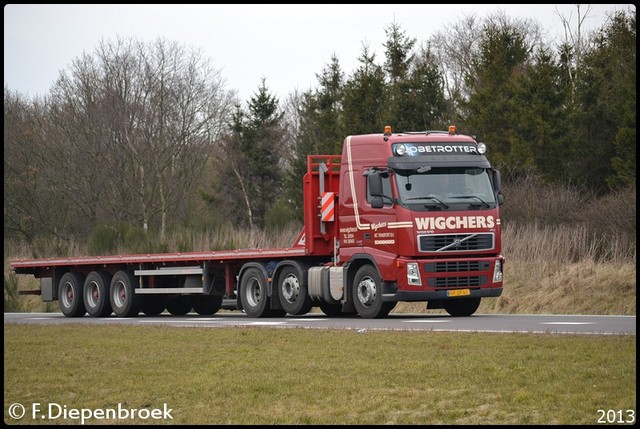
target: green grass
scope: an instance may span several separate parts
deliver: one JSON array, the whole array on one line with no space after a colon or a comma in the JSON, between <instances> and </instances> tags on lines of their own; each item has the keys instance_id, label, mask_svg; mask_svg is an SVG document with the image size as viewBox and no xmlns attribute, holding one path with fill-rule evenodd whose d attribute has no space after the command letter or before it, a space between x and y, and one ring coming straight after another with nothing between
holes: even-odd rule
<instances>
[{"instance_id":1,"label":"green grass","mask_svg":"<svg viewBox=\"0 0 640 429\"><path fill-rule=\"evenodd\" d=\"M373 331L359 334L351 330L323 330L264 328L199 328L100 326L44 326L4 324L4 372L5 424L79 423L79 419L33 420L29 410L33 403L55 403L68 408L111 409L119 407L142 409L171 408L173 421L132 420L90 420L86 423L264 424L597 424L598 410L636 410L636 336L602 336ZM16 402L27 406L27 417L16 421L8 417L8 406Z\"/></svg>"}]
</instances>

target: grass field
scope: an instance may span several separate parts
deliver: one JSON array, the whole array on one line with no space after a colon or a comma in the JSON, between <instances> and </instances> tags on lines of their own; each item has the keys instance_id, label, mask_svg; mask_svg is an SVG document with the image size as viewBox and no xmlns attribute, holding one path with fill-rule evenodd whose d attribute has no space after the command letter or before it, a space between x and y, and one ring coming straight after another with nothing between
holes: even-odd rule
<instances>
[{"instance_id":1,"label":"grass field","mask_svg":"<svg viewBox=\"0 0 640 429\"><path fill-rule=\"evenodd\" d=\"M523 425L546 424L593 425L636 421L636 336L604 336L372 331L359 335L353 331L255 328L194 328L99 326L40 326L4 325L4 372L5 424L334 424L357 425L386 424L512 424ZM505 228L503 233L506 257L504 291L500 298L483 300L478 313L636 315L636 274L635 241L625 235L592 244L584 228ZM8 262L16 253L5 243L5 311L59 311L57 303L42 303L39 296L19 296L16 291L38 289L37 279L8 273ZM192 248L213 249L229 240L253 241L263 248L273 241L246 236L245 240L231 234L192 244ZM400 303L393 312L425 312L425 303ZM118 418L107 413L117 409L137 410L139 418ZM11 417L24 406L23 418ZM152 410L159 410L160 420L152 419ZM83 421L79 409L93 416ZM102 419L94 411L107 410ZM161 415L167 406L171 418ZM68 254L84 254L71 248ZM284 237L284 244L294 239Z\"/></svg>"},{"instance_id":2,"label":"grass field","mask_svg":"<svg viewBox=\"0 0 640 429\"><path fill-rule=\"evenodd\" d=\"M636 336L602 336L370 331L361 335L353 331L257 328L200 328L97 326L43 326L8 324L4 325L4 373L5 424L131 424L389 424L597 424L605 412L629 421L626 411L636 408ZM116 415L95 415L95 410L115 410L119 407L143 417L118 419ZM12 420L9 407L17 402L25 407L26 416ZM160 420L153 420L153 410L158 410Z\"/></svg>"}]
</instances>

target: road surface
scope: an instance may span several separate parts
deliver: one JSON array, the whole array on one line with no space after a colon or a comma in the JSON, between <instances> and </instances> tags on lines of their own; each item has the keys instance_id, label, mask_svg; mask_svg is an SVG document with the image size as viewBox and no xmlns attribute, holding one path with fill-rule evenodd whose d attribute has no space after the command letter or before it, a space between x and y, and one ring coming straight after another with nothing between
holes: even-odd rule
<instances>
[{"instance_id":1,"label":"road surface","mask_svg":"<svg viewBox=\"0 0 640 429\"><path fill-rule=\"evenodd\" d=\"M260 326L286 328L347 329L360 331L375 330L451 331L458 332L522 333L545 334L587 334L610 335L636 335L636 316L572 315L528 315L482 314L458 318L445 315L412 314L392 313L384 319L364 319L357 317L328 317L321 313L312 313L302 316L290 316L259 319L251 318L240 312L222 311L211 316L202 316L195 314L176 316L165 314L158 316L141 316L130 318L121 318L114 316L99 318L87 316L79 318L68 318L60 313L4 313L4 323L46 324L50 325L70 323L99 324L192 326L207 328L218 328L244 326Z\"/></svg>"}]
</instances>

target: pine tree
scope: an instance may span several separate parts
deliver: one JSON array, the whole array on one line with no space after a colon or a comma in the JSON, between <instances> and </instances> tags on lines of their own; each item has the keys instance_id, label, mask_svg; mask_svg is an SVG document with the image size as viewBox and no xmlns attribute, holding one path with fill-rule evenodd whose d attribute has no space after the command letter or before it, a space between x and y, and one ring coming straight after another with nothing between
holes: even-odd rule
<instances>
[{"instance_id":1,"label":"pine tree","mask_svg":"<svg viewBox=\"0 0 640 429\"><path fill-rule=\"evenodd\" d=\"M383 68L375 63L375 54L370 52L369 48L364 44L361 56L359 58L360 65L351 78L346 82L344 94L344 112L342 128L347 135L376 132L384 130L384 112L386 100L386 87Z\"/></svg>"}]
</instances>

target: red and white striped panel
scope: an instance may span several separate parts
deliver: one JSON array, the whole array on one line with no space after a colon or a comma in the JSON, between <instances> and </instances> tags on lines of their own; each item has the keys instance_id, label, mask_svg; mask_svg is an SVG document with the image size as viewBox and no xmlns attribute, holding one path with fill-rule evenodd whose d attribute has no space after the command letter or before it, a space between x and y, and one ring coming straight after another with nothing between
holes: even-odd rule
<instances>
[{"instance_id":1,"label":"red and white striped panel","mask_svg":"<svg viewBox=\"0 0 640 429\"><path fill-rule=\"evenodd\" d=\"M322 213L321 218L323 222L329 222L334 221L334 214L335 210L334 203L334 192L322 192L321 207Z\"/></svg>"}]
</instances>

